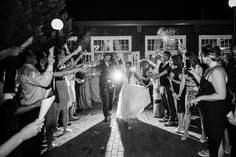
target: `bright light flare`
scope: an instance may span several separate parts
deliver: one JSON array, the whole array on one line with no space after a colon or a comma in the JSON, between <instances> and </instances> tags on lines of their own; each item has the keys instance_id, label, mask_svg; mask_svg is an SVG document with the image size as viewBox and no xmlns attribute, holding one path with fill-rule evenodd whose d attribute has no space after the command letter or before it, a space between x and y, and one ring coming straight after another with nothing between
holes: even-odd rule
<instances>
[{"instance_id":1,"label":"bright light flare","mask_svg":"<svg viewBox=\"0 0 236 157\"><path fill-rule=\"evenodd\" d=\"M112 79L115 81L121 81L123 77L123 75L121 71L114 71L112 75Z\"/></svg>"}]
</instances>

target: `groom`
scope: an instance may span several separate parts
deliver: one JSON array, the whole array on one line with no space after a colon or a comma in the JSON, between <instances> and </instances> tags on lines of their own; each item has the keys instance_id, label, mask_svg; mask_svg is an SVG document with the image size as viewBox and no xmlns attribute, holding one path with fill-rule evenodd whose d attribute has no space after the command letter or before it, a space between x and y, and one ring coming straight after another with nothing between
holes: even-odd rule
<instances>
[{"instance_id":1,"label":"groom","mask_svg":"<svg viewBox=\"0 0 236 157\"><path fill-rule=\"evenodd\" d=\"M110 62L110 55L107 53L106 52L103 56L104 59L103 59L99 65L100 75L99 79L100 93L101 98L103 105L103 110L104 118L105 116L104 122L108 122L111 118L111 113L113 98L113 90L114 92L113 86L111 80L111 72L112 66Z\"/></svg>"}]
</instances>

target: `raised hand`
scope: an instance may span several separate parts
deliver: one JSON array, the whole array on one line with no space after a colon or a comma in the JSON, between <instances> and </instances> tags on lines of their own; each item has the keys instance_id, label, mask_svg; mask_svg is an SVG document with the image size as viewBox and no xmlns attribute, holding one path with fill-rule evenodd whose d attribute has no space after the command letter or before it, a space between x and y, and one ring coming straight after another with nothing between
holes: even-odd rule
<instances>
[{"instance_id":1,"label":"raised hand","mask_svg":"<svg viewBox=\"0 0 236 157\"><path fill-rule=\"evenodd\" d=\"M50 54L48 57L48 63L49 65L53 65L55 61L52 55Z\"/></svg>"},{"instance_id":2,"label":"raised hand","mask_svg":"<svg viewBox=\"0 0 236 157\"><path fill-rule=\"evenodd\" d=\"M144 88L148 88L149 87L145 85L141 79L140 78L140 82L139 80L140 85L146 87Z\"/></svg>"},{"instance_id":3,"label":"raised hand","mask_svg":"<svg viewBox=\"0 0 236 157\"><path fill-rule=\"evenodd\" d=\"M182 43L180 42L180 38L178 41L178 49L184 53L184 55L187 51L186 48L184 48Z\"/></svg>"},{"instance_id":4,"label":"raised hand","mask_svg":"<svg viewBox=\"0 0 236 157\"><path fill-rule=\"evenodd\" d=\"M40 131L41 133L42 128L44 124L43 121L44 123L44 119L38 120L40 119L36 119L35 121L29 124L23 128L20 132L23 139L24 140L30 139L31 137L36 136Z\"/></svg>"},{"instance_id":5,"label":"raised hand","mask_svg":"<svg viewBox=\"0 0 236 157\"><path fill-rule=\"evenodd\" d=\"M180 96L175 93L173 93L173 97L177 100L180 100Z\"/></svg>"},{"instance_id":6,"label":"raised hand","mask_svg":"<svg viewBox=\"0 0 236 157\"><path fill-rule=\"evenodd\" d=\"M94 67L100 64L101 62L102 61L98 59L94 61L93 64Z\"/></svg>"},{"instance_id":7,"label":"raised hand","mask_svg":"<svg viewBox=\"0 0 236 157\"><path fill-rule=\"evenodd\" d=\"M174 77L174 73L172 71L169 75L170 79L173 79Z\"/></svg>"},{"instance_id":8,"label":"raised hand","mask_svg":"<svg viewBox=\"0 0 236 157\"><path fill-rule=\"evenodd\" d=\"M77 55L81 50L82 52L82 48L83 47L79 46L78 47L73 53L73 55Z\"/></svg>"},{"instance_id":9,"label":"raised hand","mask_svg":"<svg viewBox=\"0 0 236 157\"><path fill-rule=\"evenodd\" d=\"M77 64L74 70L75 73L79 72L86 73L88 72L89 65L85 64L79 64L78 66Z\"/></svg>"},{"instance_id":10,"label":"raised hand","mask_svg":"<svg viewBox=\"0 0 236 157\"><path fill-rule=\"evenodd\" d=\"M49 53L53 58L54 56L54 46L49 49Z\"/></svg>"},{"instance_id":11,"label":"raised hand","mask_svg":"<svg viewBox=\"0 0 236 157\"><path fill-rule=\"evenodd\" d=\"M25 48L23 47L12 47L8 49L8 53L9 52L11 56L17 56L24 51Z\"/></svg>"},{"instance_id":12,"label":"raised hand","mask_svg":"<svg viewBox=\"0 0 236 157\"><path fill-rule=\"evenodd\" d=\"M195 98L194 98L189 101L191 104L198 104L199 101L201 101L200 96Z\"/></svg>"},{"instance_id":13,"label":"raised hand","mask_svg":"<svg viewBox=\"0 0 236 157\"><path fill-rule=\"evenodd\" d=\"M147 71L146 75L149 76L153 75L152 71Z\"/></svg>"},{"instance_id":14,"label":"raised hand","mask_svg":"<svg viewBox=\"0 0 236 157\"><path fill-rule=\"evenodd\" d=\"M147 77L142 77L139 79L147 81L151 78Z\"/></svg>"},{"instance_id":15,"label":"raised hand","mask_svg":"<svg viewBox=\"0 0 236 157\"><path fill-rule=\"evenodd\" d=\"M27 39L20 47L25 48L32 44L33 42L33 37L31 37Z\"/></svg>"},{"instance_id":16,"label":"raised hand","mask_svg":"<svg viewBox=\"0 0 236 157\"><path fill-rule=\"evenodd\" d=\"M66 54L70 54L69 48L68 47L66 43L65 42L64 46L66 50Z\"/></svg>"},{"instance_id":17,"label":"raised hand","mask_svg":"<svg viewBox=\"0 0 236 157\"><path fill-rule=\"evenodd\" d=\"M228 115L227 113L228 120L230 124L235 125L236 125L236 115L231 111Z\"/></svg>"}]
</instances>

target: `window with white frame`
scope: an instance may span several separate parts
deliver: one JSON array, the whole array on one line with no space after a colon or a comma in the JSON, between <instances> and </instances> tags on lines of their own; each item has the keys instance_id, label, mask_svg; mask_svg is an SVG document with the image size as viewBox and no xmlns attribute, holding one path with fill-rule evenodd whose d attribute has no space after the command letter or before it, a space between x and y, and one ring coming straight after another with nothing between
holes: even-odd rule
<instances>
[{"instance_id":1,"label":"window with white frame","mask_svg":"<svg viewBox=\"0 0 236 157\"><path fill-rule=\"evenodd\" d=\"M183 47L186 47L186 36L184 35L175 35L170 37L167 40L159 36L145 36L145 58L151 59L153 54L154 54L158 51L169 51L173 54L177 53L178 49L178 45L179 41L181 43Z\"/></svg>"},{"instance_id":2,"label":"window with white frame","mask_svg":"<svg viewBox=\"0 0 236 157\"><path fill-rule=\"evenodd\" d=\"M132 44L131 36L92 36L91 39L91 52L99 53L99 52L103 53L106 52L131 52L132 48L131 46Z\"/></svg>"},{"instance_id":3,"label":"window with white frame","mask_svg":"<svg viewBox=\"0 0 236 157\"><path fill-rule=\"evenodd\" d=\"M221 49L222 51L226 53L230 51L230 48L232 44L232 35L199 35L199 54L202 47L203 47L207 45L218 45Z\"/></svg>"}]
</instances>

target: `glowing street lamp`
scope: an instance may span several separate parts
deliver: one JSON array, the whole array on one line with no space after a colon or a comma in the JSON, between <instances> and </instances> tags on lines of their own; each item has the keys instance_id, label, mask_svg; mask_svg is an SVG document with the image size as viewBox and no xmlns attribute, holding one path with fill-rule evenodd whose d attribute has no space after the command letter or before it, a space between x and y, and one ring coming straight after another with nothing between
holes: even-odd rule
<instances>
[{"instance_id":1,"label":"glowing street lamp","mask_svg":"<svg viewBox=\"0 0 236 157\"><path fill-rule=\"evenodd\" d=\"M235 38L236 32L236 0L229 0L228 3L229 7L232 8L233 8L233 15L234 13L233 22L233 36L232 34L233 38L233 43L231 44L236 44Z\"/></svg>"},{"instance_id":2,"label":"glowing street lamp","mask_svg":"<svg viewBox=\"0 0 236 157\"><path fill-rule=\"evenodd\" d=\"M229 0L228 3L228 5L232 8L236 6L236 0Z\"/></svg>"},{"instance_id":3,"label":"glowing street lamp","mask_svg":"<svg viewBox=\"0 0 236 157\"><path fill-rule=\"evenodd\" d=\"M62 43L61 42L59 33L61 29L62 30L64 25L62 21L63 20L61 20L57 18L55 20L54 18L51 22L51 27L54 29L56 33L55 43L54 47L55 45L55 49L54 52L55 50L54 54L56 54L57 57L58 52L59 54L58 50L61 46Z\"/></svg>"},{"instance_id":4,"label":"glowing street lamp","mask_svg":"<svg viewBox=\"0 0 236 157\"><path fill-rule=\"evenodd\" d=\"M58 19L53 19L51 23L51 25L54 30L58 30L59 31L63 28L64 24L63 24L62 20Z\"/></svg>"}]
</instances>

